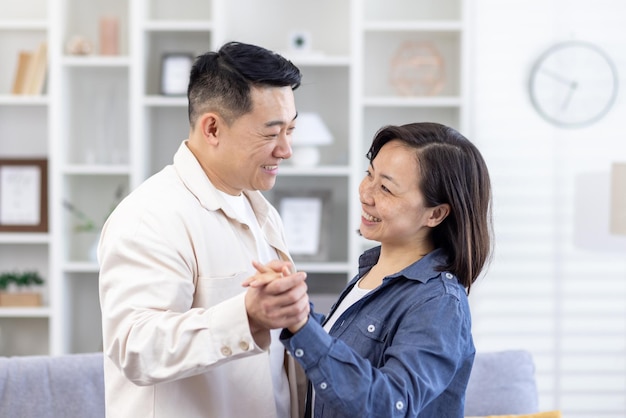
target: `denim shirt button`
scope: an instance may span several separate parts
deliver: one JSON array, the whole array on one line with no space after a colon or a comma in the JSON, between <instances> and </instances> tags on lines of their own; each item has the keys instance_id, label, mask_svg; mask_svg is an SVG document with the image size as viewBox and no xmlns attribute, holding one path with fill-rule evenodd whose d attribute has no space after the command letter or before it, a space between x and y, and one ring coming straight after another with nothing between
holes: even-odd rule
<instances>
[{"instance_id":1,"label":"denim shirt button","mask_svg":"<svg viewBox=\"0 0 626 418\"><path fill-rule=\"evenodd\" d=\"M319 386L319 388L323 390L327 388L327 386L328 386L326 382L322 382Z\"/></svg>"},{"instance_id":2,"label":"denim shirt button","mask_svg":"<svg viewBox=\"0 0 626 418\"><path fill-rule=\"evenodd\" d=\"M375 325L371 324L367 327L368 332L374 332L376 328Z\"/></svg>"},{"instance_id":3,"label":"denim shirt button","mask_svg":"<svg viewBox=\"0 0 626 418\"><path fill-rule=\"evenodd\" d=\"M304 355L304 351L301 349L299 348L295 350L294 355L297 357L302 357Z\"/></svg>"},{"instance_id":4,"label":"denim shirt button","mask_svg":"<svg viewBox=\"0 0 626 418\"><path fill-rule=\"evenodd\" d=\"M451 279L453 278L453 275L450 273L446 273L446 278Z\"/></svg>"},{"instance_id":5,"label":"denim shirt button","mask_svg":"<svg viewBox=\"0 0 626 418\"><path fill-rule=\"evenodd\" d=\"M396 402L395 406L397 410L402 410L404 407L404 403L401 401L397 401L399 402Z\"/></svg>"}]
</instances>

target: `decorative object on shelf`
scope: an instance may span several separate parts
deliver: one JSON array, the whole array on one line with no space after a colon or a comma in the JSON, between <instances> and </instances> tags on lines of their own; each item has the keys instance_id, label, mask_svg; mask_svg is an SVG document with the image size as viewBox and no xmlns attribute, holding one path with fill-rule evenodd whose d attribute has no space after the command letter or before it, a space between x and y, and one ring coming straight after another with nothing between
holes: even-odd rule
<instances>
[{"instance_id":1,"label":"decorative object on shelf","mask_svg":"<svg viewBox=\"0 0 626 418\"><path fill-rule=\"evenodd\" d=\"M533 107L542 118L558 127L575 128L587 126L599 120L607 114L616 100L618 89L618 75L616 66L611 57L595 44L581 41L564 41L551 46L537 58L531 70L528 87L529 96Z\"/></svg>"},{"instance_id":2,"label":"decorative object on shelf","mask_svg":"<svg viewBox=\"0 0 626 418\"><path fill-rule=\"evenodd\" d=\"M0 232L48 232L48 164L46 159L0 159Z\"/></svg>"},{"instance_id":3,"label":"decorative object on shelf","mask_svg":"<svg viewBox=\"0 0 626 418\"><path fill-rule=\"evenodd\" d=\"M25 271L23 272L8 272L0 273L0 307L17 306L41 306L41 296L40 292L28 291L35 286L40 286L45 282L37 271Z\"/></svg>"},{"instance_id":4,"label":"decorative object on shelf","mask_svg":"<svg viewBox=\"0 0 626 418\"><path fill-rule=\"evenodd\" d=\"M318 146L331 144L333 141L333 136L322 119L319 114L311 112L303 112L298 114L296 121L296 129L294 130L292 144L293 150L293 154L289 161L295 166L303 166L308 167L315 166L319 163L320 157L320 152Z\"/></svg>"},{"instance_id":5,"label":"decorative object on shelf","mask_svg":"<svg viewBox=\"0 0 626 418\"><path fill-rule=\"evenodd\" d=\"M300 261L326 261L327 257L330 215L331 190L275 190L274 195L274 201L283 221L287 245L294 259Z\"/></svg>"},{"instance_id":6,"label":"decorative object on shelf","mask_svg":"<svg viewBox=\"0 0 626 418\"><path fill-rule=\"evenodd\" d=\"M192 53L167 53L163 55L161 65L161 83L160 92L164 95L171 96L186 95L191 67L193 63L194 57Z\"/></svg>"},{"instance_id":7,"label":"decorative object on shelf","mask_svg":"<svg viewBox=\"0 0 626 418\"><path fill-rule=\"evenodd\" d=\"M125 186L121 184L115 189L114 198L108 212L101 223L97 223L80 209L67 200L63 200L63 205L78 221L74 226L74 232L89 232L100 231L104 222L121 201L125 194Z\"/></svg>"},{"instance_id":8,"label":"decorative object on shelf","mask_svg":"<svg viewBox=\"0 0 626 418\"><path fill-rule=\"evenodd\" d=\"M405 96L433 96L439 94L445 86L445 63L444 59L437 48L432 42L424 41L404 41L400 45L391 60L390 75L390 83L398 94Z\"/></svg>"},{"instance_id":9,"label":"decorative object on shelf","mask_svg":"<svg viewBox=\"0 0 626 418\"><path fill-rule=\"evenodd\" d=\"M101 55L119 55L119 29L118 18L114 16L104 16L100 18L99 25L99 42L100 46L99 51Z\"/></svg>"},{"instance_id":10,"label":"decorative object on shelf","mask_svg":"<svg viewBox=\"0 0 626 418\"><path fill-rule=\"evenodd\" d=\"M302 52L306 52L311 50L311 33L307 31L296 31L289 34L289 48L291 51Z\"/></svg>"},{"instance_id":11,"label":"decorative object on shelf","mask_svg":"<svg viewBox=\"0 0 626 418\"><path fill-rule=\"evenodd\" d=\"M19 51L12 90L12 94L25 95L37 95L42 94L44 87L46 77L48 60L47 47L47 42L43 41L35 51Z\"/></svg>"},{"instance_id":12,"label":"decorative object on shelf","mask_svg":"<svg viewBox=\"0 0 626 418\"><path fill-rule=\"evenodd\" d=\"M74 225L73 231L77 246L81 251L80 258L93 262L97 262L97 248L100 237L100 232L105 221L125 195L125 186L121 184L116 189L114 195L114 199L102 222L97 223L83 211L67 200L63 200L63 206L75 217L77 221Z\"/></svg>"},{"instance_id":13,"label":"decorative object on shelf","mask_svg":"<svg viewBox=\"0 0 626 418\"><path fill-rule=\"evenodd\" d=\"M610 230L611 234L620 235L626 235L626 163L613 163L611 171L611 211Z\"/></svg>"},{"instance_id":14,"label":"decorative object on shelf","mask_svg":"<svg viewBox=\"0 0 626 418\"><path fill-rule=\"evenodd\" d=\"M66 53L70 55L90 55L93 51L93 46L91 42L85 37L80 35L75 35L67 42L66 49Z\"/></svg>"},{"instance_id":15,"label":"decorative object on shelf","mask_svg":"<svg viewBox=\"0 0 626 418\"><path fill-rule=\"evenodd\" d=\"M287 49L283 51L276 51L281 55L290 59L300 59L304 58L309 59L319 59L325 56L325 52L318 50L314 50L312 47L312 34L308 31L299 30L297 31L293 31L288 35L287 44Z\"/></svg>"}]
</instances>

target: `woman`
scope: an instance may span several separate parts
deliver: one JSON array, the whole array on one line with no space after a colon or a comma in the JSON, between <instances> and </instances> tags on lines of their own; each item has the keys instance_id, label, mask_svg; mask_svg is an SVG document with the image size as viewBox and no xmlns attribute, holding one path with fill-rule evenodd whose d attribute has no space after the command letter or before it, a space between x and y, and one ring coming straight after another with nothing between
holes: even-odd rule
<instances>
[{"instance_id":1,"label":"woman","mask_svg":"<svg viewBox=\"0 0 626 418\"><path fill-rule=\"evenodd\" d=\"M491 217L491 193L489 176L484 160L475 146L455 130L436 123L415 123L401 126L386 126L377 133L367 155L370 164L359 188L362 211L360 232L365 238L379 242L380 246L368 250L360 257L358 274L347 286L322 326L314 318L283 331L281 341L303 367L312 385L314 396L309 398L315 417L463 417L465 392L475 353L471 332L471 321L467 294L480 273L490 253Z\"/></svg>"}]
</instances>

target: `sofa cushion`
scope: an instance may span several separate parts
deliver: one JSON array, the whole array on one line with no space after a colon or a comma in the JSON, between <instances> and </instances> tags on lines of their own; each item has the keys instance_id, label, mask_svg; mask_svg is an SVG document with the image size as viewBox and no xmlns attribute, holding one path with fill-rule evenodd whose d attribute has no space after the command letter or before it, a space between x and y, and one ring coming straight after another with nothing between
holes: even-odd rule
<instances>
[{"instance_id":1,"label":"sofa cushion","mask_svg":"<svg viewBox=\"0 0 626 418\"><path fill-rule=\"evenodd\" d=\"M75 418L100 418L105 416L104 396L103 353L86 353L57 356L30 356L0 357L0 417Z\"/></svg>"},{"instance_id":2,"label":"sofa cushion","mask_svg":"<svg viewBox=\"0 0 626 418\"><path fill-rule=\"evenodd\" d=\"M541 412L532 414L514 415L492 415L481 417L464 417L467 418L562 418L560 411L549 411L547 412Z\"/></svg>"},{"instance_id":3,"label":"sofa cushion","mask_svg":"<svg viewBox=\"0 0 626 418\"><path fill-rule=\"evenodd\" d=\"M522 350L511 350L496 352L477 352L466 391L465 416L476 416L530 414L538 412L538 396L534 373L535 369L532 356L529 352Z\"/></svg>"}]
</instances>

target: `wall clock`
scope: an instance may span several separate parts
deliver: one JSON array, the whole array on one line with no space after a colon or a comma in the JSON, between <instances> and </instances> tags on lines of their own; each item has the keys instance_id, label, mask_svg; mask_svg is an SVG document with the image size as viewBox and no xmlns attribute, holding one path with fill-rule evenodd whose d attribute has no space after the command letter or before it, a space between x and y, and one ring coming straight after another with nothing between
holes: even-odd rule
<instances>
[{"instance_id":1,"label":"wall clock","mask_svg":"<svg viewBox=\"0 0 626 418\"><path fill-rule=\"evenodd\" d=\"M529 82L529 94L533 107L545 120L559 127L574 128L586 126L599 120L608 113L615 101L618 89L617 69L611 58L603 50L591 43L579 41L566 41L554 45L541 54L532 67Z\"/></svg>"}]
</instances>

